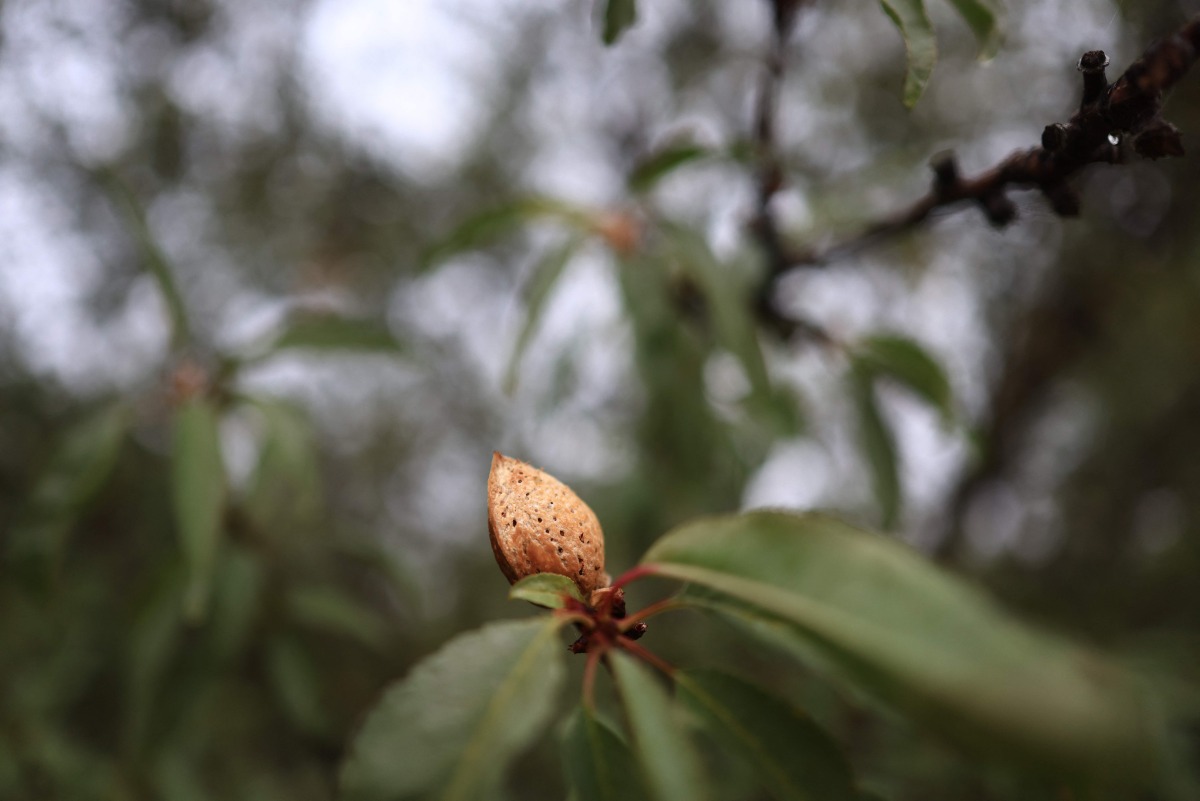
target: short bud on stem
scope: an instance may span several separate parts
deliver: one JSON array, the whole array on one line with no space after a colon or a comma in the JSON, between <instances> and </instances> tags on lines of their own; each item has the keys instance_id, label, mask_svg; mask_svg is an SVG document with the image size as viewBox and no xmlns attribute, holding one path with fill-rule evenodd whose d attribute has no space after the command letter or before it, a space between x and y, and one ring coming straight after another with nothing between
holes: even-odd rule
<instances>
[{"instance_id":1,"label":"short bud on stem","mask_svg":"<svg viewBox=\"0 0 1200 801\"><path fill-rule=\"evenodd\" d=\"M1096 50L1085 53L1080 59L1077 68L1083 75L1084 85L1081 103L1081 108L1085 107L1102 99L1107 91L1109 85L1104 71L1110 62L1104 51Z\"/></svg>"}]
</instances>

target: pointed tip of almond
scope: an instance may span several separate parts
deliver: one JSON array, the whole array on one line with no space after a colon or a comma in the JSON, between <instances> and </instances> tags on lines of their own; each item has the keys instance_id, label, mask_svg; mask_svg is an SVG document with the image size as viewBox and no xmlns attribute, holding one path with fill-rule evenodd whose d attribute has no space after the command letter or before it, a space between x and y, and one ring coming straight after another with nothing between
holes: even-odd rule
<instances>
[{"instance_id":1,"label":"pointed tip of almond","mask_svg":"<svg viewBox=\"0 0 1200 801\"><path fill-rule=\"evenodd\" d=\"M593 591L608 584L608 576L604 568L604 538L597 516L569 487L548 474L521 461L494 451L488 483L488 525L490 542L499 567L511 583L542 571L571 577L587 597Z\"/></svg>"}]
</instances>

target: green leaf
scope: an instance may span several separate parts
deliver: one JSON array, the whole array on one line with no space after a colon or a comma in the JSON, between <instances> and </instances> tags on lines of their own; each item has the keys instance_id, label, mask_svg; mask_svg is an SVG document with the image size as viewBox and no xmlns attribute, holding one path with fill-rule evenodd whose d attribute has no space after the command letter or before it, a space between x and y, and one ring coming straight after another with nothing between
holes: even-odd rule
<instances>
[{"instance_id":1,"label":"green leaf","mask_svg":"<svg viewBox=\"0 0 1200 801\"><path fill-rule=\"evenodd\" d=\"M848 764L836 744L813 722L784 701L736 677L714 671L692 671L675 675L680 700L695 712L718 742L753 766L761 784L777 799L798 799L802 801L853 801L859 797Z\"/></svg>"},{"instance_id":2,"label":"green leaf","mask_svg":"<svg viewBox=\"0 0 1200 801\"><path fill-rule=\"evenodd\" d=\"M629 189L635 193L643 193L653 188L661 180L681 167L711 155L708 149L689 142L670 145L651 154L635 167L628 180Z\"/></svg>"},{"instance_id":3,"label":"green leaf","mask_svg":"<svg viewBox=\"0 0 1200 801\"><path fill-rule=\"evenodd\" d=\"M525 321L506 370L505 387L507 392L511 393L515 387L520 363L528 346L540 322L548 300L555 285L578 248L579 238L573 238L565 245L550 252L539 262L526 287L526 301L527 307Z\"/></svg>"},{"instance_id":4,"label":"green leaf","mask_svg":"<svg viewBox=\"0 0 1200 801\"><path fill-rule=\"evenodd\" d=\"M898 519L902 500L898 468L898 459L893 435L879 409L872 372L861 364L854 363L850 373L850 390L857 414L860 443L870 469L875 493L881 512L881 522L884 528L892 528Z\"/></svg>"},{"instance_id":5,"label":"green leaf","mask_svg":"<svg viewBox=\"0 0 1200 801\"><path fill-rule=\"evenodd\" d=\"M937 52L935 32L926 12L923 0L881 0L881 6L900 31L905 43L907 55L907 68L903 98L905 106L912 108L920 98L928 83L937 60Z\"/></svg>"},{"instance_id":6,"label":"green leaf","mask_svg":"<svg viewBox=\"0 0 1200 801\"><path fill-rule=\"evenodd\" d=\"M560 621L544 617L534 620L498 622L456 638L414 668L408 677L391 687L370 714L355 739L340 778L345 801L385 801L435 793L444 801L464 801L494 797L509 762L535 739L552 715L565 673L563 644L558 633Z\"/></svg>"},{"instance_id":7,"label":"green leaf","mask_svg":"<svg viewBox=\"0 0 1200 801\"><path fill-rule=\"evenodd\" d=\"M639 377L646 392L646 407L640 424L643 450L651 464L646 468L656 473L670 466L675 490L669 494L668 503L692 510L731 490L719 466L730 463L725 457L732 450L725 431L704 394L704 364L708 351L687 326L680 325L679 314L670 296L661 253L642 251L621 262L618 274L624 307L633 329ZM657 514L666 514L661 492L652 500Z\"/></svg>"},{"instance_id":8,"label":"green leaf","mask_svg":"<svg viewBox=\"0 0 1200 801\"><path fill-rule=\"evenodd\" d=\"M896 524L902 505L902 497L898 469L898 458L893 434L879 408L875 385L878 377L882 376L897 381L939 411L944 421L950 421L954 415L951 389L944 370L920 345L910 339L898 336L874 336L861 343L854 351L850 376L850 389L857 413L860 442L871 472L875 493L881 509L882 526L889 529Z\"/></svg>"},{"instance_id":9,"label":"green leaf","mask_svg":"<svg viewBox=\"0 0 1200 801\"><path fill-rule=\"evenodd\" d=\"M124 693L126 704L125 736L128 747L136 754L145 747L152 716L159 707L158 700L164 677L178 649L184 626L180 601L185 589L183 576L174 565L164 570L158 578L157 585L137 611L129 631L126 679Z\"/></svg>"},{"instance_id":10,"label":"green leaf","mask_svg":"<svg viewBox=\"0 0 1200 801\"><path fill-rule=\"evenodd\" d=\"M171 322L173 347L180 348L190 340L190 327L187 310L177 284L168 258L150 228L143 207L127 183L114 170L102 170L99 174L110 194L123 213L141 251L145 268L154 279L165 302Z\"/></svg>"},{"instance_id":11,"label":"green leaf","mask_svg":"<svg viewBox=\"0 0 1200 801\"><path fill-rule=\"evenodd\" d=\"M670 232L672 248L668 253L701 292L712 321L717 342L737 358L750 384L750 394L745 400L746 409L781 435L795 433L798 423L798 415L787 394L778 392L772 384L758 336L758 326L753 314L749 283L741 280L734 266L720 262L699 234L684 226L664 225L663 229Z\"/></svg>"},{"instance_id":12,"label":"green leaf","mask_svg":"<svg viewBox=\"0 0 1200 801\"><path fill-rule=\"evenodd\" d=\"M197 397L188 401L176 411L174 423L171 471L173 511L188 577L185 607L188 618L195 621L203 616L206 608L222 530L222 519L226 494L225 476L220 449L217 411L208 399Z\"/></svg>"},{"instance_id":13,"label":"green leaf","mask_svg":"<svg viewBox=\"0 0 1200 801\"><path fill-rule=\"evenodd\" d=\"M610 659L612 671L631 732L634 754L649 792L648 797L657 801L699 801L707 796L697 756L685 730L678 719L670 698L646 665L617 650Z\"/></svg>"},{"instance_id":14,"label":"green leaf","mask_svg":"<svg viewBox=\"0 0 1200 801\"><path fill-rule=\"evenodd\" d=\"M645 798L647 793L640 780L637 764L625 741L609 726L581 707L571 716L566 727L562 744L565 772L569 785L578 801L623 801Z\"/></svg>"},{"instance_id":15,"label":"green leaf","mask_svg":"<svg viewBox=\"0 0 1200 801\"><path fill-rule=\"evenodd\" d=\"M254 645L255 624L259 621L261 605L267 579L259 551L233 544L224 551L214 576L213 595L210 617L205 629L214 657L227 664L239 658Z\"/></svg>"},{"instance_id":16,"label":"green leaf","mask_svg":"<svg viewBox=\"0 0 1200 801\"><path fill-rule=\"evenodd\" d=\"M452 232L426 252L421 259L422 266L429 268L457 253L480 248L496 239L513 232L535 220L547 218L559 220L580 231L592 230L592 215L577 206L558 200L541 196L527 196L513 200L470 217L458 225Z\"/></svg>"},{"instance_id":17,"label":"green leaf","mask_svg":"<svg viewBox=\"0 0 1200 801\"><path fill-rule=\"evenodd\" d=\"M404 347L392 334L384 322L377 320L344 317L336 314L314 313L307 312L293 316L279 333L265 353L251 360L261 359L283 350L296 349L354 351L392 354L404 352Z\"/></svg>"},{"instance_id":18,"label":"green leaf","mask_svg":"<svg viewBox=\"0 0 1200 801\"><path fill-rule=\"evenodd\" d=\"M611 45L615 43L627 28L631 27L636 22L637 14L637 5L636 0L608 0L605 10L603 33L602 37L604 44Z\"/></svg>"},{"instance_id":19,"label":"green leaf","mask_svg":"<svg viewBox=\"0 0 1200 801\"><path fill-rule=\"evenodd\" d=\"M508 597L513 600L524 600L539 606L551 609L558 609L564 607L564 597L570 597L582 603L586 603L576 583L566 576L548 573L540 573L523 578L511 587Z\"/></svg>"},{"instance_id":20,"label":"green leaf","mask_svg":"<svg viewBox=\"0 0 1200 801\"><path fill-rule=\"evenodd\" d=\"M321 680L313 658L296 638L279 634L269 642L266 651L266 668L274 690L278 697L287 716L300 730L313 735L325 734L329 727L327 715L321 705Z\"/></svg>"},{"instance_id":21,"label":"green leaf","mask_svg":"<svg viewBox=\"0 0 1200 801\"><path fill-rule=\"evenodd\" d=\"M349 559L356 568L366 568L383 580L389 592L394 593L399 610L411 614L418 612L422 602L422 592L416 570L406 559L406 555L380 541L368 532L351 530L340 531L328 543L338 557Z\"/></svg>"},{"instance_id":22,"label":"green leaf","mask_svg":"<svg viewBox=\"0 0 1200 801\"><path fill-rule=\"evenodd\" d=\"M363 604L339 587L328 585L313 584L296 587L287 595L287 608L293 619L309 628L356 640L368 647L381 650L387 646L388 626L376 612Z\"/></svg>"},{"instance_id":23,"label":"green leaf","mask_svg":"<svg viewBox=\"0 0 1200 801\"><path fill-rule=\"evenodd\" d=\"M947 377L942 367L921 345L910 339L898 336L876 336L868 339L855 350L855 357L857 362L872 373L886 376L897 381L915 393L942 414L944 420L949 421L954 416L952 391Z\"/></svg>"},{"instance_id":24,"label":"green leaf","mask_svg":"<svg viewBox=\"0 0 1200 801\"><path fill-rule=\"evenodd\" d=\"M71 427L56 445L53 453L29 495L14 527L10 532L7 545L16 563L31 561L43 568L53 568L60 560L70 529L111 475L130 424L129 410L122 404L102 408Z\"/></svg>"},{"instance_id":25,"label":"green leaf","mask_svg":"<svg viewBox=\"0 0 1200 801\"><path fill-rule=\"evenodd\" d=\"M312 425L304 411L287 402L264 399L251 399L251 403L261 414L264 425L259 460L242 501L247 514L264 533L281 537L312 527L321 517L323 491L316 440Z\"/></svg>"},{"instance_id":26,"label":"green leaf","mask_svg":"<svg viewBox=\"0 0 1200 801\"><path fill-rule=\"evenodd\" d=\"M1051 635L1021 625L974 588L942 570L896 540L852 527L828 516L759 512L702 520L668 533L643 559L656 573L706 587L710 593L696 605L723 610L756 624L752 628L772 644L794 643L788 651L896 708L964 747L1029 763L1065 777L1126 784L1144 776L1155 759L1156 723L1131 675L1095 654Z\"/></svg>"},{"instance_id":27,"label":"green leaf","mask_svg":"<svg viewBox=\"0 0 1200 801\"><path fill-rule=\"evenodd\" d=\"M980 44L980 59L987 60L994 56L1003 40L1003 32L1000 22L1000 15L992 0L948 0L955 8L974 33Z\"/></svg>"},{"instance_id":28,"label":"green leaf","mask_svg":"<svg viewBox=\"0 0 1200 801\"><path fill-rule=\"evenodd\" d=\"M165 753L158 758L153 766L150 780L153 786L153 796L174 801L210 801L210 796L205 789L205 777L209 773L182 749L164 749Z\"/></svg>"},{"instance_id":29,"label":"green leaf","mask_svg":"<svg viewBox=\"0 0 1200 801\"><path fill-rule=\"evenodd\" d=\"M100 409L70 428L62 438L27 501L26 515L40 516L64 507L73 511L87 504L108 478L116 461L121 443L129 427L130 417L128 408L121 404L115 404Z\"/></svg>"},{"instance_id":30,"label":"green leaf","mask_svg":"<svg viewBox=\"0 0 1200 801\"><path fill-rule=\"evenodd\" d=\"M758 341L757 328L752 316L747 285L737 282L729 265L722 264L697 232L682 226L669 226L676 248L676 257L684 271L698 284L709 306L719 342L738 358L751 385L753 394L770 394L770 383L765 360Z\"/></svg>"}]
</instances>

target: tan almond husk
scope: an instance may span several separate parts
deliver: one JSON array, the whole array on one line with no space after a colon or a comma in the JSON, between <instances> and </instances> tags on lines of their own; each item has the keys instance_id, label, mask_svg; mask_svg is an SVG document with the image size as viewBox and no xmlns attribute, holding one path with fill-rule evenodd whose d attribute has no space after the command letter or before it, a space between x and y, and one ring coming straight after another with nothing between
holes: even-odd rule
<instances>
[{"instance_id":1,"label":"tan almond husk","mask_svg":"<svg viewBox=\"0 0 1200 801\"><path fill-rule=\"evenodd\" d=\"M586 599L596 590L609 585L610 579L604 568L604 536L596 515L570 488L550 475L521 461L494 452L488 484L488 525L491 545L498 564L511 583L537 573L553 573L573 578Z\"/></svg>"}]
</instances>

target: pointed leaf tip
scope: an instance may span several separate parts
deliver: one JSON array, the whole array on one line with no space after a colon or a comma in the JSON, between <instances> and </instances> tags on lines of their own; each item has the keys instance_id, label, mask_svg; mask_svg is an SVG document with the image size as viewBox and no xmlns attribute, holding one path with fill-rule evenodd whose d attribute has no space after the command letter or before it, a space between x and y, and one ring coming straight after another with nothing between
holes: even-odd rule
<instances>
[{"instance_id":1,"label":"pointed leaf tip","mask_svg":"<svg viewBox=\"0 0 1200 801\"><path fill-rule=\"evenodd\" d=\"M954 417L953 395L948 377L940 363L930 355L928 351L917 342L907 337L892 335L878 335L868 339L857 349L855 362L872 374L883 375L900 383L940 412L944 420L948 421Z\"/></svg>"},{"instance_id":2,"label":"pointed leaf tip","mask_svg":"<svg viewBox=\"0 0 1200 801\"><path fill-rule=\"evenodd\" d=\"M904 105L912 109L924 92L937 61L937 49L935 32L927 14L923 0L880 0L882 8L899 30L905 43L907 58L907 66L903 96Z\"/></svg>"},{"instance_id":3,"label":"pointed leaf tip","mask_svg":"<svg viewBox=\"0 0 1200 801\"><path fill-rule=\"evenodd\" d=\"M565 605L564 598L569 597L585 604L585 600L575 582L566 576L549 573L540 573L523 578L511 587L508 596L510 600L523 600L548 609L560 609Z\"/></svg>"},{"instance_id":4,"label":"pointed leaf tip","mask_svg":"<svg viewBox=\"0 0 1200 801\"><path fill-rule=\"evenodd\" d=\"M636 22L637 14L637 5L636 0L608 0L605 10L602 38L605 45L613 45L625 31Z\"/></svg>"},{"instance_id":5,"label":"pointed leaf tip","mask_svg":"<svg viewBox=\"0 0 1200 801\"><path fill-rule=\"evenodd\" d=\"M994 0L949 0L972 31L979 42L980 48L979 56L981 60L988 60L994 56L1003 40L1004 34L1000 11L995 6Z\"/></svg>"},{"instance_id":6,"label":"pointed leaf tip","mask_svg":"<svg viewBox=\"0 0 1200 801\"><path fill-rule=\"evenodd\" d=\"M873 372L859 361L853 365L850 377L850 390L857 414L859 442L871 474L873 486L880 511L880 523L885 528L892 528L899 518L903 500L899 473L898 458L893 432L879 408L875 390Z\"/></svg>"}]
</instances>

